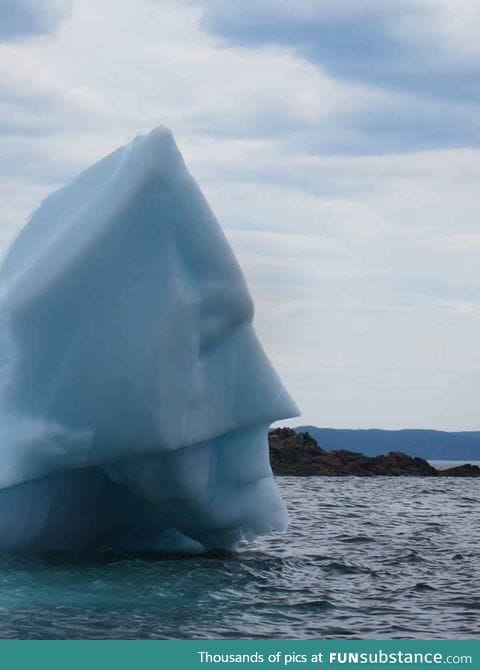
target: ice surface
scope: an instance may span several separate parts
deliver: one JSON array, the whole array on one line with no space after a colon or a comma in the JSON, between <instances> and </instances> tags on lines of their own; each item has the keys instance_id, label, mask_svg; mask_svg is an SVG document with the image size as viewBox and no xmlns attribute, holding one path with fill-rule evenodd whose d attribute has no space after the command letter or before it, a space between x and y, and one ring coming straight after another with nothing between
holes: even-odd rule
<instances>
[{"instance_id":1,"label":"ice surface","mask_svg":"<svg viewBox=\"0 0 480 670\"><path fill-rule=\"evenodd\" d=\"M0 270L1 359L0 416L0 548L75 549L98 547L153 549L231 547L239 541L286 528L287 515L271 475L267 447L267 432L270 422L298 414L296 408L265 355L252 327L253 307L241 270L198 186L189 173L169 131L160 127L112 153L41 203L11 247Z\"/></svg>"}]
</instances>

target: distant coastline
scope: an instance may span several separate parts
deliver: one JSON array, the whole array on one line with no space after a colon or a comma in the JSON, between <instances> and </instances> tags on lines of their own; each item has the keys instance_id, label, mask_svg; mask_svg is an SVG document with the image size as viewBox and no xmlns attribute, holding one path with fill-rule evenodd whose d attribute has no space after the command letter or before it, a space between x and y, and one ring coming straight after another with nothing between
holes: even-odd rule
<instances>
[{"instance_id":1,"label":"distant coastline","mask_svg":"<svg viewBox=\"0 0 480 670\"><path fill-rule=\"evenodd\" d=\"M354 429L326 428L308 425L295 427L296 432L307 432L327 451L340 450L344 449L362 453L368 456L376 456L393 451L398 451L414 457L419 457L429 461L448 461L452 460L465 462L480 461L480 431L465 431L453 432L422 429L387 430L377 429Z\"/></svg>"},{"instance_id":2,"label":"distant coastline","mask_svg":"<svg viewBox=\"0 0 480 670\"><path fill-rule=\"evenodd\" d=\"M450 467L436 467L423 458L398 451L392 451L372 456L356 451L341 449L326 451L309 432L288 428L276 428L269 431L269 449L271 466L274 474L282 476L360 476L364 477L381 476L464 477L480 477L480 466L473 463L456 464Z\"/></svg>"}]
</instances>

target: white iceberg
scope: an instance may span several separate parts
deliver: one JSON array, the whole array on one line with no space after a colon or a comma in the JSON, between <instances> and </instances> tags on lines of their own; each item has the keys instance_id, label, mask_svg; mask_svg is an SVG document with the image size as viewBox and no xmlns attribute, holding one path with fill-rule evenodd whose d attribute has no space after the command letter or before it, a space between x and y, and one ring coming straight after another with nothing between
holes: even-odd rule
<instances>
[{"instance_id":1,"label":"white iceberg","mask_svg":"<svg viewBox=\"0 0 480 670\"><path fill-rule=\"evenodd\" d=\"M261 348L252 326L253 306L241 270L198 186L189 173L169 131L160 127L112 153L44 201L15 239L0 268L1 368L0 409L0 549L60 550L101 548L157 550L225 548L287 526L287 514L272 476L268 458L267 429L272 421L296 415L298 411Z\"/></svg>"}]
</instances>

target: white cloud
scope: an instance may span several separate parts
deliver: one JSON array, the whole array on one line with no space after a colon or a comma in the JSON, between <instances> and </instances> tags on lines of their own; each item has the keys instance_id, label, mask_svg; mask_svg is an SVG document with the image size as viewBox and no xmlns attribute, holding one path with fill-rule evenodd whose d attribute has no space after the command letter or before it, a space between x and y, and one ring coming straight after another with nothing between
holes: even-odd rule
<instances>
[{"instance_id":1,"label":"white cloud","mask_svg":"<svg viewBox=\"0 0 480 670\"><path fill-rule=\"evenodd\" d=\"M43 57L38 48L26 46L0 44L0 105L3 110L0 134L7 135L37 135L50 134L61 129L82 126L89 120L91 124L101 118L107 110L100 96L93 93L88 88L65 83Z\"/></svg>"},{"instance_id":2,"label":"white cloud","mask_svg":"<svg viewBox=\"0 0 480 670\"><path fill-rule=\"evenodd\" d=\"M480 6L477 0L457 0L453 3L449 0L418 0L417 5L425 11L415 17L405 17L399 30L406 39L412 39L416 41L427 40L434 49L443 49L453 61L463 61L478 65L478 57L480 53Z\"/></svg>"}]
</instances>

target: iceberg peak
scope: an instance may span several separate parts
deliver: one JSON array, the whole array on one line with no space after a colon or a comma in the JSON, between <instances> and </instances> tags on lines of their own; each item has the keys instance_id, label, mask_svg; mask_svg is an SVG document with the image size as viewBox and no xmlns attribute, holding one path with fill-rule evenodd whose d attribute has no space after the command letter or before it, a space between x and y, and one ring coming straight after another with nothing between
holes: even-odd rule
<instances>
[{"instance_id":1,"label":"iceberg peak","mask_svg":"<svg viewBox=\"0 0 480 670\"><path fill-rule=\"evenodd\" d=\"M177 177L188 174L187 168L170 130L164 126L158 126L148 133L137 135L132 142L124 147L124 158L122 162L122 168L139 171L136 179L140 180L151 175L160 175L169 180L173 180Z\"/></svg>"}]
</instances>

